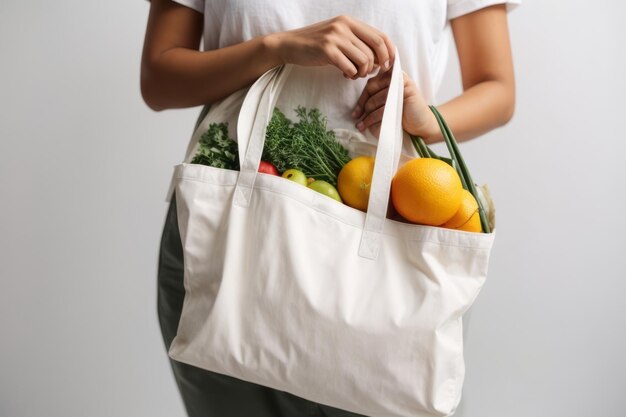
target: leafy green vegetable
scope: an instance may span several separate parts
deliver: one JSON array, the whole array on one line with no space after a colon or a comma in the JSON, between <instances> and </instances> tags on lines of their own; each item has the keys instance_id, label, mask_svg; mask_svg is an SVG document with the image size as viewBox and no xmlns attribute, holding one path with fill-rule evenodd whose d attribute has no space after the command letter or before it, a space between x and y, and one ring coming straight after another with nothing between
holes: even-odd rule
<instances>
[{"instance_id":1,"label":"leafy green vegetable","mask_svg":"<svg viewBox=\"0 0 626 417\"><path fill-rule=\"evenodd\" d=\"M336 139L334 132L327 130L326 119L317 108L309 110L299 105L295 111L300 121L293 123L276 106L266 130L266 138L262 156L262 160L272 163L281 173L289 169L296 169L317 180L324 180L336 187L338 173L350 159L348 152ZM212 123L199 140L199 148L191 163L202 164L225 169L239 170L239 159L237 143L228 136L228 123Z\"/></svg>"},{"instance_id":2,"label":"leafy green vegetable","mask_svg":"<svg viewBox=\"0 0 626 417\"><path fill-rule=\"evenodd\" d=\"M199 148L191 163L196 164L202 164L224 169L239 170L238 144L228 136L228 123L212 123L207 131L203 134L199 140Z\"/></svg>"},{"instance_id":3,"label":"leafy green vegetable","mask_svg":"<svg viewBox=\"0 0 626 417\"><path fill-rule=\"evenodd\" d=\"M326 119L317 108L308 110L302 106L298 106L295 111L300 121L294 123L285 116L276 106L266 131L266 139L262 159L270 162L275 165L280 173L292 168L302 171L309 177L326 181L334 186L337 186L337 177L341 169L351 159L348 152L336 139L334 132L327 130Z\"/></svg>"}]
</instances>

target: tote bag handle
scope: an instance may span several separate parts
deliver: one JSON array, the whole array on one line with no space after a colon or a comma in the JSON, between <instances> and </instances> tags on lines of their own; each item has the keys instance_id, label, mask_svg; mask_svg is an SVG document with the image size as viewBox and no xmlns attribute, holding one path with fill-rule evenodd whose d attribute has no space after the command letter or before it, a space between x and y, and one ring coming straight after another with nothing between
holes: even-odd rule
<instances>
[{"instance_id":1,"label":"tote bag handle","mask_svg":"<svg viewBox=\"0 0 626 417\"><path fill-rule=\"evenodd\" d=\"M402 119L403 93L403 77L399 55L396 49L388 95L383 116L375 158L375 162L366 216L358 253L361 257L376 260L380 248L390 195L392 178L398 167L403 138ZM261 159L265 141L266 128L270 121L275 104L289 74L293 68L293 64L286 64L271 69L261 76L250 88L242 104L238 120L237 131L239 155L244 155L236 185L233 204L242 207L248 207Z\"/></svg>"}]
</instances>

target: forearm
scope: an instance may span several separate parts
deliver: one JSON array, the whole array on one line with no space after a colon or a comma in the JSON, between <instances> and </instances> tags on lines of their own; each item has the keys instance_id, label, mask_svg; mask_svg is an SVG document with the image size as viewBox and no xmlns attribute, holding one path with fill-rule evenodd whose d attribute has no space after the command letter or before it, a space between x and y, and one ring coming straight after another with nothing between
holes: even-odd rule
<instances>
[{"instance_id":1,"label":"forearm","mask_svg":"<svg viewBox=\"0 0 626 417\"><path fill-rule=\"evenodd\" d=\"M478 136L507 123L512 117L515 104L515 82L508 30L507 12L505 4L497 4L462 16L451 21L462 76L463 94L438 107L458 141L464 141ZM441 133L437 130L425 141L432 142L442 141Z\"/></svg>"},{"instance_id":2,"label":"forearm","mask_svg":"<svg viewBox=\"0 0 626 417\"><path fill-rule=\"evenodd\" d=\"M465 141L476 137L507 123L513 115L515 102L514 89L504 81L490 80L478 83L467 89L464 93L437 107L459 142ZM444 141L440 131L437 126L424 140L429 143Z\"/></svg>"},{"instance_id":3,"label":"forearm","mask_svg":"<svg viewBox=\"0 0 626 417\"><path fill-rule=\"evenodd\" d=\"M282 63L279 57L270 46L264 35L235 45L209 51L202 51L179 47L168 49L145 63L142 72L142 93L152 109L157 110L192 107L217 101L250 84L268 70Z\"/></svg>"},{"instance_id":4,"label":"forearm","mask_svg":"<svg viewBox=\"0 0 626 417\"><path fill-rule=\"evenodd\" d=\"M346 77L365 77L372 69L377 60L383 63L391 61L395 49L389 37L375 28L349 16L341 15L297 29L267 34L235 45L203 52L198 51L204 26L202 14L190 8L169 0L152 0L147 26L141 65L141 91L146 104L155 110L196 106L217 101L252 83L271 68L287 63L304 66L318 66L333 65L342 71Z\"/></svg>"}]
</instances>

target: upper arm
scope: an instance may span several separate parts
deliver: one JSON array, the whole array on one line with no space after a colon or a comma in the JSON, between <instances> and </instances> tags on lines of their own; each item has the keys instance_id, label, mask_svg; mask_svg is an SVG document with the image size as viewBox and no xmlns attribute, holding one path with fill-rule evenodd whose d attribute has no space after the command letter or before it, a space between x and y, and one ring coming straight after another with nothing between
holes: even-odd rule
<instances>
[{"instance_id":1,"label":"upper arm","mask_svg":"<svg viewBox=\"0 0 626 417\"><path fill-rule=\"evenodd\" d=\"M170 0L152 0L150 10L145 37L141 63L141 71L142 89L150 77L153 66L161 55L169 49L180 47L198 50L201 42L203 26L203 15L194 9L182 5Z\"/></svg>"},{"instance_id":2,"label":"upper arm","mask_svg":"<svg viewBox=\"0 0 626 417\"><path fill-rule=\"evenodd\" d=\"M463 86L464 90L484 81L499 81L509 94L514 94L514 75L512 57L508 29L507 12L505 4L501 4L480 9L471 13L465 14L450 21L459 58Z\"/></svg>"}]
</instances>

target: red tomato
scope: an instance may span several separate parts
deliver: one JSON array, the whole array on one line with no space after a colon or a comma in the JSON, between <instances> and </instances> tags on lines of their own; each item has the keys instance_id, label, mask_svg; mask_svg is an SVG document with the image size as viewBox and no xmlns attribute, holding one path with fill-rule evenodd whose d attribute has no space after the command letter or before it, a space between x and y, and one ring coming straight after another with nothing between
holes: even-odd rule
<instances>
[{"instance_id":1,"label":"red tomato","mask_svg":"<svg viewBox=\"0 0 626 417\"><path fill-rule=\"evenodd\" d=\"M259 167L258 172L260 172L269 174L279 176L278 170L277 169L274 165L269 162L265 161L261 161Z\"/></svg>"}]
</instances>

